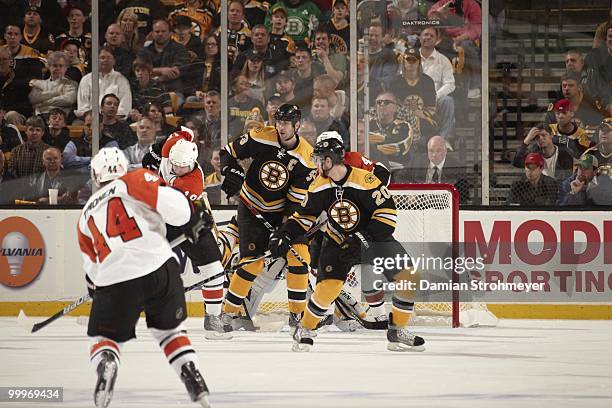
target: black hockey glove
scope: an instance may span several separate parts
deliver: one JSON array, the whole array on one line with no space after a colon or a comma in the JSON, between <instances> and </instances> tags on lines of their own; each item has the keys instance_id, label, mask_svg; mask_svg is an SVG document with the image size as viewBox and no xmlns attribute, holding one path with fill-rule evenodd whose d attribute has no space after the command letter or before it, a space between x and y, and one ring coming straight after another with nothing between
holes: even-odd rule
<instances>
[{"instance_id":1,"label":"black hockey glove","mask_svg":"<svg viewBox=\"0 0 612 408\"><path fill-rule=\"evenodd\" d=\"M361 262L361 250L363 245L364 250L368 250L372 246L373 240L372 236L364 230L350 235L342 242L341 247L342 251L339 256L341 262L346 263L357 264Z\"/></svg>"},{"instance_id":2,"label":"black hockey glove","mask_svg":"<svg viewBox=\"0 0 612 408\"><path fill-rule=\"evenodd\" d=\"M87 290L91 298L93 298L96 288L95 284L93 282L89 277L87 274L85 274Z\"/></svg>"},{"instance_id":3,"label":"black hockey glove","mask_svg":"<svg viewBox=\"0 0 612 408\"><path fill-rule=\"evenodd\" d=\"M145 154L142 160L142 167L150 170L156 172L158 172L161 162L161 148L163 144L157 143L158 144L150 145L149 152Z\"/></svg>"},{"instance_id":4,"label":"black hockey glove","mask_svg":"<svg viewBox=\"0 0 612 408\"><path fill-rule=\"evenodd\" d=\"M184 225L182 227L183 232L187 238L188 241L195 243L199 240L200 237L212 229L214 220L210 214L206 211L196 208L189 221Z\"/></svg>"},{"instance_id":5,"label":"black hockey glove","mask_svg":"<svg viewBox=\"0 0 612 408\"><path fill-rule=\"evenodd\" d=\"M290 248L291 238L287 232L281 229L272 233L270 237L268 248L270 250L272 258L278 258L285 257Z\"/></svg>"},{"instance_id":6,"label":"black hockey glove","mask_svg":"<svg viewBox=\"0 0 612 408\"><path fill-rule=\"evenodd\" d=\"M223 168L222 173L225 177L221 186L221 190L225 192L229 198L235 195L240 191L245 178L245 174L243 169L238 165L234 166L227 166Z\"/></svg>"}]
</instances>

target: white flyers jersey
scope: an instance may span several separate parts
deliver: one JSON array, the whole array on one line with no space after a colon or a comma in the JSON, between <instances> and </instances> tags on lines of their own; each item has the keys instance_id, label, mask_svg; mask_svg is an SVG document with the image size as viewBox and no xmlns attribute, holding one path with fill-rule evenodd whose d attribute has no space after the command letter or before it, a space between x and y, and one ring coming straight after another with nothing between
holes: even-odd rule
<instances>
[{"instance_id":1,"label":"white flyers jersey","mask_svg":"<svg viewBox=\"0 0 612 408\"><path fill-rule=\"evenodd\" d=\"M172 188L164 186L163 180L156 174L145 169L138 169L108 184L92 195L85 205L78 223L78 238L83 257L85 271L96 286L106 286L144 276L156 270L172 257L176 257L166 238L166 223L177 226L187 224L191 214L190 204L184 195Z\"/></svg>"}]
</instances>

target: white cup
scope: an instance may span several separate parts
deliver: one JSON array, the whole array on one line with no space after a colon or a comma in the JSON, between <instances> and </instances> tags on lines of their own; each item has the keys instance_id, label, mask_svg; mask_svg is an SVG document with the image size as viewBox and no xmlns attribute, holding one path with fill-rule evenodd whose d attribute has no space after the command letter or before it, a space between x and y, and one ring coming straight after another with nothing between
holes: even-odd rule
<instances>
[{"instance_id":1,"label":"white cup","mask_svg":"<svg viewBox=\"0 0 612 408\"><path fill-rule=\"evenodd\" d=\"M58 189L48 189L49 197L49 204L52 205L57 205L58 201Z\"/></svg>"}]
</instances>

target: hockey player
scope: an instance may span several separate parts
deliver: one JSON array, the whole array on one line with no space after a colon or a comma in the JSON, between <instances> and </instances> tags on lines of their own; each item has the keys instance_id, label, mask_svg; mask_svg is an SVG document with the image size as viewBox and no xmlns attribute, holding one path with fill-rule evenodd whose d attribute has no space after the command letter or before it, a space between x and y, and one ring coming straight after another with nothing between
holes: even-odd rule
<instances>
[{"instance_id":1,"label":"hockey player","mask_svg":"<svg viewBox=\"0 0 612 408\"><path fill-rule=\"evenodd\" d=\"M191 141L193 134L183 129L170 135L161 148L160 157L159 173L168 184L182 191L187 198L198 206L204 196L204 177L202 171L197 163L198 149L196 144ZM221 254L212 231L201 236L199 241L195 243L185 242L179 247L197 268L204 278L220 274L224 270L221 261ZM232 337L228 327L224 329L220 319L224 277L220 275L218 278L204 285L202 292L206 311L204 322L205 337L210 340L227 339ZM181 233L177 228L168 227L168 239L172 240Z\"/></svg>"},{"instance_id":2,"label":"hockey player","mask_svg":"<svg viewBox=\"0 0 612 408\"><path fill-rule=\"evenodd\" d=\"M345 165L343 161L344 151L342 139L332 139L318 140L313 151L319 174L310 186L301 208L289 218L283 226L270 237L269 248L273 257L282 256L287 253L291 242L309 230L315 220L323 211L327 211L329 218L320 257L316 286L300 324L294 334L294 351L308 351L313 344L313 331L333 301L338 297L350 268L355 264L372 262L375 250L377 257L394 258L399 254L405 254L404 248L392 237L396 224L397 210L388 190L371 172ZM392 351L424 351L424 340L406 330L414 305L414 290L396 290L393 297L393 307L389 319L387 334L388 344L387 348ZM418 283L418 275L410 268L400 270L398 266L385 270L384 275L389 281ZM366 250L361 258L362 244Z\"/></svg>"},{"instance_id":3,"label":"hockey player","mask_svg":"<svg viewBox=\"0 0 612 408\"><path fill-rule=\"evenodd\" d=\"M239 238L240 262L259 257L265 252L271 231L250 212L249 206L254 208L274 227L279 228L285 215L290 215L299 205L305 196L309 184L314 178L316 170L311 160L312 146L297 134L300 125L301 115L300 109L294 105L284 104L279 107L274 116L276 120L275 126L269 126L253 129L239 139L227 145L221 152L221 166L224 179L221 189L230 197L240 192L237 218L240 234ZM264 268L264 258L239 268L231 279L224 305L224 324L233 319L238 312L253 282ZM290 322L296 323L306 306L306 294L308 279L308 265L304 265L290 253L287 258L288 264L287 282ZM304 241L293 243L293 247L306 262L310 262L308 247ZM247 158L254 159L245 175L244 169L239 165L238 160Z\"/></svg>"},{"instance_id":4,"label":"hockey player","mask_svg":"<svg viewBox=\"0 0 612 408\"><path fill-rule=\"evenodd\" d=\"M190 240L197 241L204 227L210 229L211 219L201 219L207 215L199 210L192 213L190 203L180 192L165 186L161 178L148 170L139 169L128 174L128 160L118 148L103 148L91 161L92 182L100 188L86 203L78 223L78 239L84 262L88 287L93 299L87 334L91 339L90 358L98 377L94 392L94 402L97 407L106 407L110 404L120 361L120 350L123 343L135 337L135 328L141 312L145 311L147 325L167 357L169 362L184 383L192 400L208 408L208 390L199 370L199 363L183 324L187 314L184 292L176 257L165 236L166 223L180 228Z\"/></svg>"}]
</instances>

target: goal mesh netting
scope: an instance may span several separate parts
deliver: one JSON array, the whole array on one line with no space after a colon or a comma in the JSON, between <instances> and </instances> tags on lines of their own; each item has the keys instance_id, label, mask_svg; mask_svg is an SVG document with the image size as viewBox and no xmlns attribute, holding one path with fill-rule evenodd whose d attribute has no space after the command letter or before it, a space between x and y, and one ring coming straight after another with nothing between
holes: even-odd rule
<instances>
[{"instance_id":1,"label":"goal mesh netting","mask_svg":"<svg viewBox=\"0 0 612 408\"><path fill-rule=\"evenodd\" d=\"M453 186L438 184L396 184L389 187L397 207L398 213L397 225L394 237L406 246L410 255L415 256L428 253L428 249L433 243L444 244L453 249L452 255L456 256L456 250L459 239L459 222L458 195ZM460 302L458 291L450 291L434 301L426 301L415 304L415 311L411 324L420 325L469 326L497 324L497 318L487 309L486 304L477 302ZM270 315L287 314L287 297L285 279L280 275L280 281L271 292L265 295L255 320L268 320ZM344 289L348 291L357 299L362 299L361 290L361 267L356 267L349 274ZM458 280L457 275L453 274L452 281ZM451 279L450 273L447 279Z\"/></svg>"}]
</instances>

